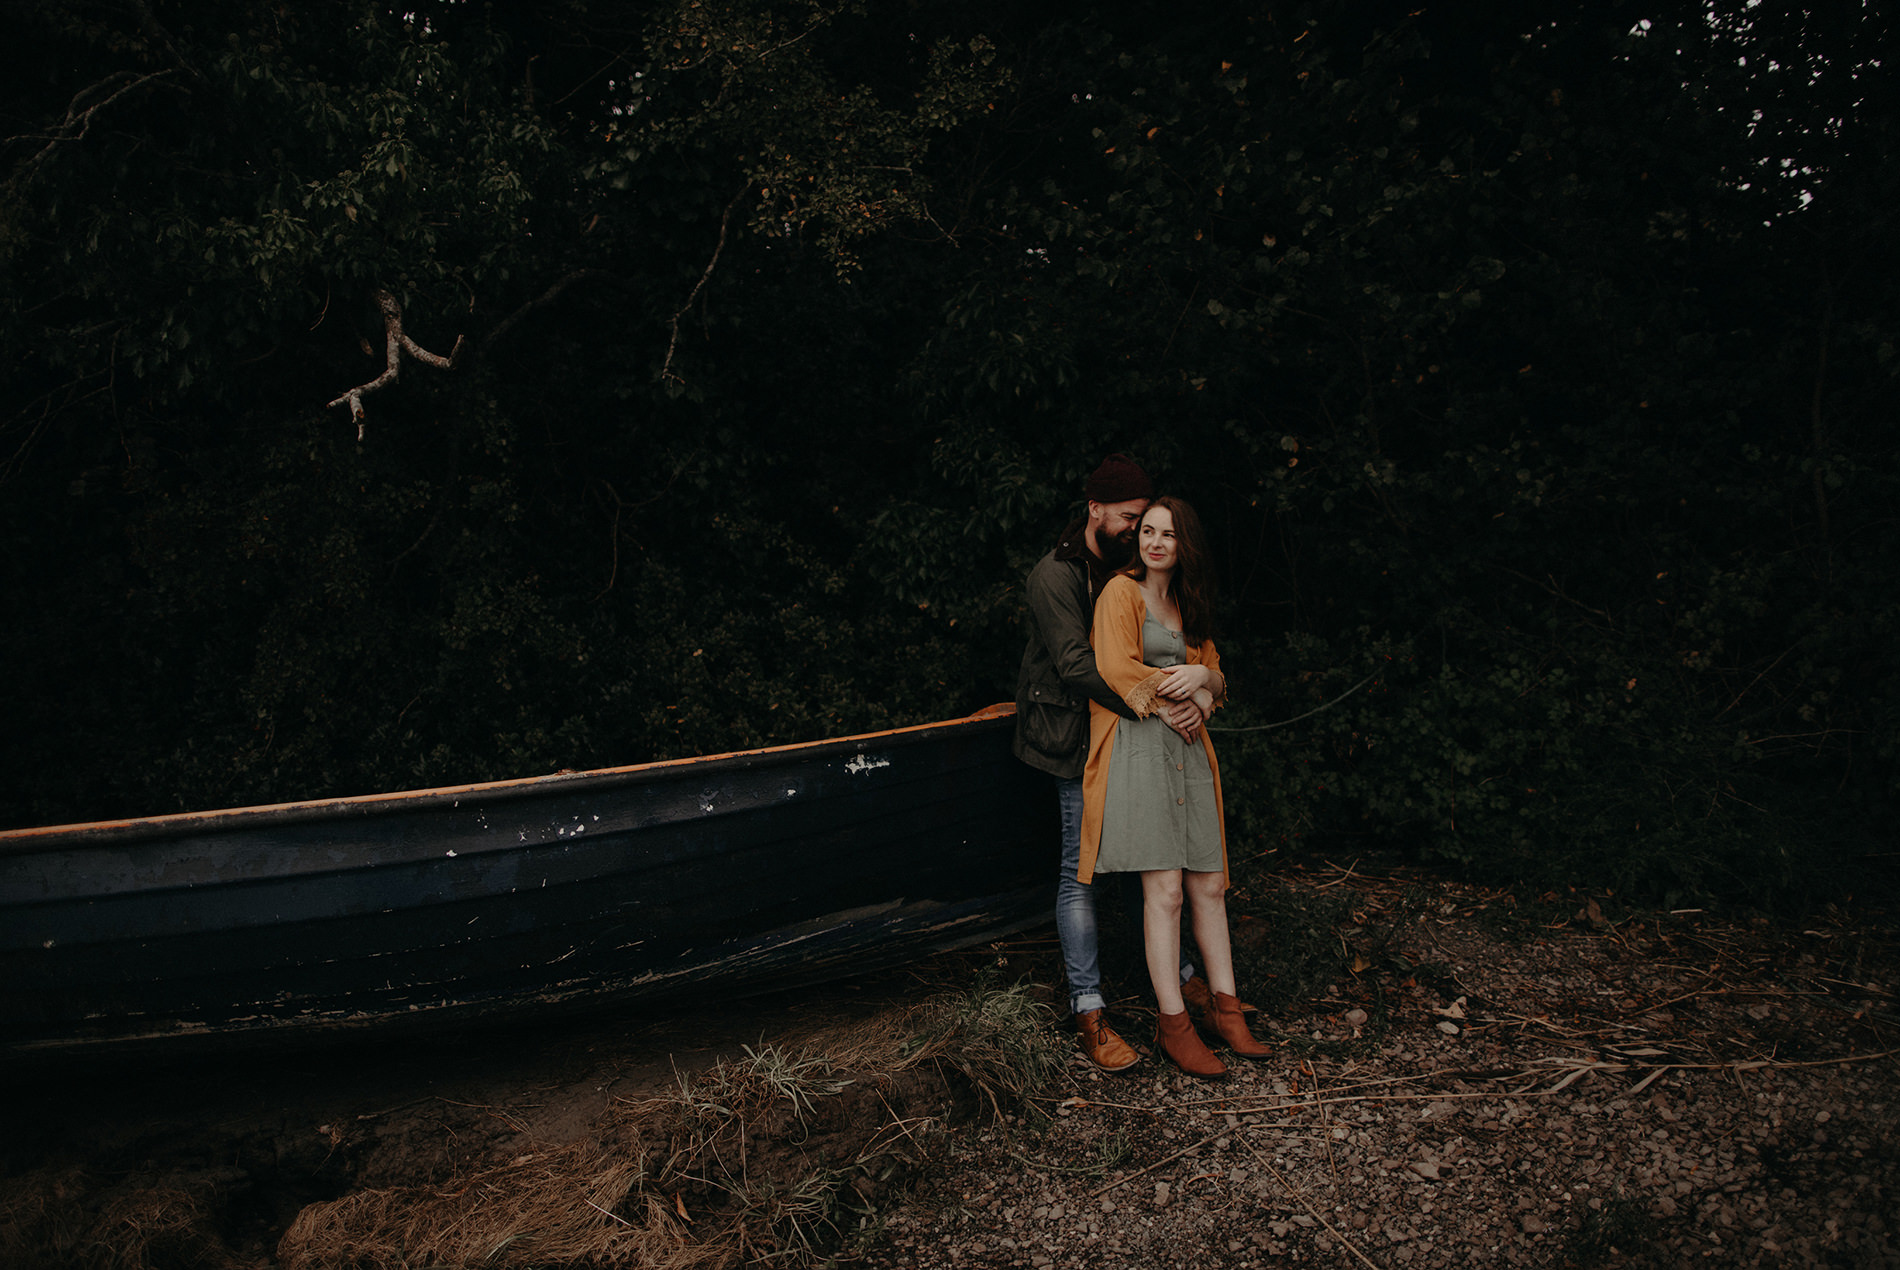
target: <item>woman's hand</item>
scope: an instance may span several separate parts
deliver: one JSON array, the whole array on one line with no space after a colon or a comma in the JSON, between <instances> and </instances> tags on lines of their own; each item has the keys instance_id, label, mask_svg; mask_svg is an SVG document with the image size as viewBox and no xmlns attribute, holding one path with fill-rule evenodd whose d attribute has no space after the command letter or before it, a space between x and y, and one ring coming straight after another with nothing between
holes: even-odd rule
<instances>
[{"instance_id":1,"label":"woman's hand","mask_svg":"<svg viewBox=\"0 0 1900 1270\"><path fill-rule=\"evenodd\" d=\"M1212 674L1208 667L1198 664L1188 664L1166 668L1163 672L1165 678L1157 690L1159 696L1182 702L1191 699L1198 690L1211 689Z\"/></svg>"}]
</instances>

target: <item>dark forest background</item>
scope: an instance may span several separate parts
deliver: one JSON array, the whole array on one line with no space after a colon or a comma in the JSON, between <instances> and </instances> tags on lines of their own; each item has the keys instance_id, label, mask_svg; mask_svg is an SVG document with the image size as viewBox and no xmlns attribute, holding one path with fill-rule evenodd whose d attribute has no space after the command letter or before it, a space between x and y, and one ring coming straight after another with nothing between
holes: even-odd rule
<instances>
[{"instance_id":1,"label":"dark forest background","mask_svg":"<svg viewBox=\"0 0 1900 1270\"><path fill-rule=\"evenodd\" d=\"M1891 9L1861 0L1799 12L1736 0L1579 0L1487 6L1097 4L570 0L533 6L6 1L0 161L0 823L13 826L475 781L787 742L952 716L1010 696L1021 640L1017 582L1074 510L1092 465L1123 449L1199 507L1218 548L1232 727L1300 723L1220 736L1238 852L1397 845L1499 879L1584 882L1639 897L1790 901L1839 892L1892 863L1900 737L1900 482L1894 428L1900 302ZM384 368L383 292L444 371L408 358L358 422L335 400Z\"/></svg>"}]
</instances>

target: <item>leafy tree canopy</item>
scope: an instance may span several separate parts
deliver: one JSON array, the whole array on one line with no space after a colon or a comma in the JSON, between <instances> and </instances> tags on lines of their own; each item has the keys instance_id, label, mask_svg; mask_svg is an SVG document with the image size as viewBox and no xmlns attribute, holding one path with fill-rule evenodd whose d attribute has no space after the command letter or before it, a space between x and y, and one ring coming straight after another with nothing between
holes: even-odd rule
<instances>
[{"instance_id":1,"label":"leafy tree canopy","mask_svg":"<svg viewBox=\"0 0 1900 1270\"><path fill-rule=\"evenodd\" d=\"M1021 636L1015 590L1104 452L1125 448L1203 511L1222 564L1224 650L1238 687L1222 744L1243 851L1389 841L1498 875L1589 882L1653 894L1793 895L1876 851L1896 796L1894 337L1892 104L1874 87L1892 52L1892 18L1871 2L1800 14L1737 3L1538 3L1491 15L1337 3L1176 11L1127 2L1066 18L999 4L929 9L845 0L575 0L516 13L441 0L413 7L12 1L5 21L31 55L0 89L0 441L7 657L5 822L22 824L512 776L785 741L944 716L1008 697Z\"/></svg>"}]
</instances>

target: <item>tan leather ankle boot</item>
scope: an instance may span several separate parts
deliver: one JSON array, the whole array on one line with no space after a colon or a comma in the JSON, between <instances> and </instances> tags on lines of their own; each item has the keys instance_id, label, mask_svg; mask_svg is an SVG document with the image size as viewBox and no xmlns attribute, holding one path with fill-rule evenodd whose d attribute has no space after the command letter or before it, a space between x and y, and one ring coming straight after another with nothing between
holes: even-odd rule
<instances>
[{"instance_id":1,"label":"tan leather ankle boot","mask_svg":"<svg viewBox=\"0 0 1900 1270\"><path fill-rule=\"evenodd\" d=\"M1159 1014L1157 1020L1156 1043L1176 1066L1186 1074L1201 1078L1212 1078L1226 1075L1226 1067L1201 1040L1189 1020L1187 1011L1172 1014Z\"/></svg>"},{"instance_id":2,"label":"tan leather ankle boot","mask_svg":"<svg viewBox=\"0 0 1900 1270\"><path fill-rule=\"evenodd\" d=\"M1213 1027L1212 991L1208 982L1197 973L1182 983L1181 991L1184 1002L1197 1023ZM1238 1004L1243 1013L1257 1013L1257 1007L1241 1000Z\"/></svg>"},{"instance_id":3,"label":"tan leather ankle boot","mask_svg":"<svg viewBox=\"0 0 1900 1270\"><path fill-rule=\"evenodd\" d=\"M1253 1059L1268 1057L1274 1052L1252 1036L1245 1021L1241 1004L1234 996L1216 991L1212 996L1211 1020L1222 1041L1237 1055Z\"/></svg>"}]
</instances>

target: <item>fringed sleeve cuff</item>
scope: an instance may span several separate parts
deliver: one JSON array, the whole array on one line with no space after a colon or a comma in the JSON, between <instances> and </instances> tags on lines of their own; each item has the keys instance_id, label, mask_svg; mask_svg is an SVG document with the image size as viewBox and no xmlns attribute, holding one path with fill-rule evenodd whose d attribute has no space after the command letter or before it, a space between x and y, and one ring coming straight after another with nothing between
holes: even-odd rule
<instances>
[{"instance_id":1,"label":"fringed sleeve cuff","mask_svg":"<svg viewBox=\"0 0 1900 1270\"><path fill-rule=\"evenodd\" d=\"M1158 690L1166 678L1166 672L1158 670L1149 675L1124 694L1124 701L1135 713L1139 718L1146 718L1155 712L1159 698Z\"/></svg>"}]
</instances>

